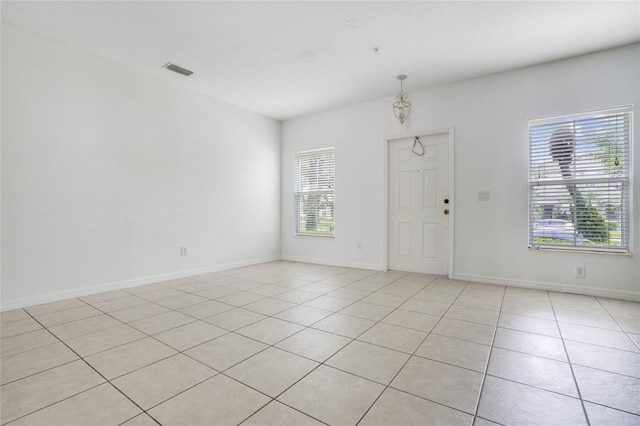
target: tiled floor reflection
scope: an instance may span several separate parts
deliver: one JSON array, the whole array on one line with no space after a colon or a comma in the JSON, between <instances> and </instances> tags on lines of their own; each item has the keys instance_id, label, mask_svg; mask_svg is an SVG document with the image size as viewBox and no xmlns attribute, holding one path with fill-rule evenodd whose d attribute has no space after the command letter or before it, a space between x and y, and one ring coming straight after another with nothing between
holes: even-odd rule
<instances>
[{"instance_id":1,"label":"tiled floor reflection","mask_svg":"<svg viewBox=\"0 0 640 426\"><path fill-rule=\"evenodd\" d=\"M455 425L525 424L548 425L640 425L640 303L450 280L441 277L341 268L280 261L82 297L1 313L1 423L13 425L321 425Z\"/></svg>"}]
</instances>

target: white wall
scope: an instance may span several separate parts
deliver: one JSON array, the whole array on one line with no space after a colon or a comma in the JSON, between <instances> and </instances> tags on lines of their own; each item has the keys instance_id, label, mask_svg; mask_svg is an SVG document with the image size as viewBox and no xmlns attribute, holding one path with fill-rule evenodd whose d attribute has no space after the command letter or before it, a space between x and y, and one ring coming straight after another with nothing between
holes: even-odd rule
<instances>
[{"instance_id":1,"label":"white wall","mask_svg":"<svg viewBox=\"0 0 640 426\"><path fill-rule=\"evenodd\" d=\"M412 116L404 126L398 123L391 110L392 97L327 111L284 122L282 130L282 258L340 265L384 269L386 249L384 233L386 216L385 187L385 138L415 134L434 129L455 128L455 198L452 203L455 225L454 250L454 278L543 288L640 300L640 159L638 139L638 109L640 77L640 44L630 46L421 91L411 89L411 75L406 83L413 106ZM635 105L635 160L633 229L634 256L536 251L527 248L527 220L528 120L626 105ZM295 152L329 146L336 147L336 238L332 239L292 236L292 159ZM490 202L478 202L477 197L480 190L490 190ZM586 279L575 279L575 269L578 265L586 267Z\"/></svg>"},{"instance_id":2,"label":"white wall","mask_svg":"<svg viewBox=\"0 0 640 426\"><path fill-rule=\"evenodd\" d=\"M279 258L280 218L280 123L191 91L139 71L2 22L2 308L6 309L164 278ZM188 257L180 257L179 246L188 246Z\"/></svg>"}]
</instances>

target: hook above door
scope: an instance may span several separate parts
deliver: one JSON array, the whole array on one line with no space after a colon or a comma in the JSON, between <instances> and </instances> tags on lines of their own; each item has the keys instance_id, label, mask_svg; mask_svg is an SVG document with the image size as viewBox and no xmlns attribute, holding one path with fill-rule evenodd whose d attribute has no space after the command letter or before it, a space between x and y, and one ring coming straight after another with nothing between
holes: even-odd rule
<instances>
[{"instance_id":1,"label":"hook above door","mask_svg":"<svg viewBox=\"0 0 640 426\"><path fill-rule=\"evenodd\" d=\"M419 138L419 137L416 136L414 140L412 151L415 154L419 156L424 156L425 152L424 146L423 145ZM421 152L417 152L416 149L416 145L417 143L421 145L420 146Z\"/></svg>"}]
</instances>

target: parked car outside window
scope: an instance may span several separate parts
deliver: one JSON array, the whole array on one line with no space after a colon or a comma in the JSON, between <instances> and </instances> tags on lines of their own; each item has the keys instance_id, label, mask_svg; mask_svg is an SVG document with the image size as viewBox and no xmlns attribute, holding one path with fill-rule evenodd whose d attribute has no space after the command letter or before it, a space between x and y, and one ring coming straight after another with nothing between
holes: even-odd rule
<instances>
[{"instance_id":1,"label":"parked car outside window","mask_svg":"<svg viewBox=\"0 0 640 426\"><path fill-rule=\"evenodd\" d=\"M576 232L573 223L560 219L543 219L534 224L533 231L533 236L537 238L547 238L580 242L587 242L589 241L580 234Z\"/></svg>"}]
</instances>

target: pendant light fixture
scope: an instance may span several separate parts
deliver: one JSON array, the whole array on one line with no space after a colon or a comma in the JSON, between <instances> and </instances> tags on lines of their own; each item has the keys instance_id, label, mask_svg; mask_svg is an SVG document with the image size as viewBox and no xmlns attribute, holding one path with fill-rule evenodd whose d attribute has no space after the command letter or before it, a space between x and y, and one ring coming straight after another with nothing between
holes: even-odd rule
<instances>
[{"instance_id":1,"label":"pendant light fixture","mask_svg":"<svg viewBox=\"0 0 640 426\"><path fill-rule=\"evenodd\" d=\"M408 77L405 75L399 75L396 77L400 82L401 88L400 92L396 97L393 108L395 115L402 125L410 115L411 108L411 104L408 100L408 95L403 89L403 81Z\"/></svg>"}]
</instances>

